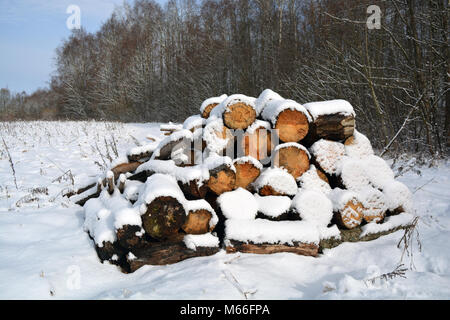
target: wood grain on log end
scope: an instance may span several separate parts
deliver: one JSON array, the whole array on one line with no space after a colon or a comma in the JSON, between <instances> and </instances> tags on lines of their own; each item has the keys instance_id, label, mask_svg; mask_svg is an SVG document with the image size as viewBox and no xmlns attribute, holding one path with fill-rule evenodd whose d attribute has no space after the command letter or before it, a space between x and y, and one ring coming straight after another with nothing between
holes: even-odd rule
<instances>
[{"instance_id":1,"label":"wood grain on log end","mask_svg":"<svg viewBox=\"0 0 450 320\"><path fill-rule=\"evenodd\" d=\"M209 225L212 215L209 211L204 209L190 211L188 215L187 219L182 228L186 233L191 234L203 234L211 231L214 227Z\"/></svg>"},{"instance_id":2,"label":"wood grain on log end","mask_svg":"<svg viewBox=\"0 0 450 320\"><path fill-rule=\"evenodd\" d=\"M299 111L295 110L286 109L279 114L276 122L275 129L277 129L280 140L284 142L297 142L303 139L307 135L309 128L309 124L306 115Z\"/></svg>"},{"instance_id":3,"label":"wood grain on log end","mask_svg":"<svg viewBox=\"0 0 450 320\"><path fill-rule=\"evenodd\" d=\"M274 160L275 166L284 168L296 179L309 169L310 165L309 158L307 154L304 150L290 146L292 147L279 148L274 155Z\"/></svg>"},{"instance_id":4,"label":"wood grain on log end","mask_svg":"<svg viewBox=\"0 0 450 320\"><path fill-rule=\"evenodd\" d=\"M219 195L225 192L231 191L235 189L236 183L236 174L228 165L222 165L210 171L210 178L207 184L210 190L216 194Z\"/></svg>"},{"instance_id":5,"label":"wood grain on log end","mask_svg":"<svg viewBox=\"0 0 450 320\"><path fill-rule=\"evenodd\" d=\"M245 162L243 163L236 163L234 164L236 169L236 188L241 187L245 189L260 176L260 171L261 170L254 166L251 162Z\"/></svg>"},{"instance_id":6,"label":"wood grain on log end","mask_svg":"<svg viewBox=\"0 0 450 320\"><path fill-rule=\"evenodd\" d=\"M235 129L245 129L249 126L255 121L256 117L256 112L253 107L241 102L238 102L228 107L223 116L224 123L228 128Z\"/></svg>"},{"instance_id":7,"label":"wood grain on log end","mask_svg":"<svg viewBox=\"0 0 450 320\"><path fill-rule=\"evenodd\" d=\"M212 103L205 107L204 111L202 113L202 117L206 119L209 118L210 112L219 104L217 103Z\"/></svg>"}]
</instances>

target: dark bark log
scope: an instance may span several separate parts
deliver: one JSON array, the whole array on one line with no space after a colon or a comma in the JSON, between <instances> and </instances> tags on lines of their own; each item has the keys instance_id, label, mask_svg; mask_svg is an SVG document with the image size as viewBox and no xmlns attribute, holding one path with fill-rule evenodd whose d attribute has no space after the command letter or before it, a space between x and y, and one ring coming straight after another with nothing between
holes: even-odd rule
<instances>
[{"instance_id":1,"label":"dark bark log","mask_svg":"<svg viewBox=\"0 0 450 320\"><path fill-rule=\"evenodd\" d=\"M130 272L133 272L145 265L163 265L176 263L189 258L213 255L219 251L219 247L197 247L195 251L186 247L183 241L176 242L151 242L147 244L143 248L133 249L132 252L137 258L133 260L128 259L128 263Z\"/></svg>"},{"instance_id":2,"label":"dark bark log","mask_svg":"<svg viewBox=\"0 0 450 320\"><path fill-rule=\"evenodd\" d=\"M160 239L160 240L173 238L184 224L186 220L186 213L182 204L172 197L158 197L148 204L146 213L142 216L143 226L147 234L156 239Z\"/></svg>"},{"instance_id":3,"label":"dark bark log","mask_svg":"<svg viewBox=\"0 0 450 320\"><path fill-rule=\"evenodd\" d=\"M304 243L300 243L296 242L293 246L281 244L257 244L238 242L240 241L230 240L232 246L227 246L226 249L227 253L231 253L240 252L245 253L266 254L270 254L284 252L288 252L295 253L300 255L311 256L316 257L318 254L319 246L315 244Z\"/></svg>"}]
</instances>

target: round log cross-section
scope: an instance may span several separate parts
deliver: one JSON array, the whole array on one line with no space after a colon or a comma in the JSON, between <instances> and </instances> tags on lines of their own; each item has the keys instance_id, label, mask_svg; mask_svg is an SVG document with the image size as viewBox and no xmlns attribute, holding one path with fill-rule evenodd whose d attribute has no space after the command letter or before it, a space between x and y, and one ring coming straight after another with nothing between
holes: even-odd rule
<instances>
[{"instance_id":1,"label":"round log cross-section","mask_svg":"<svg viewBox=\"0 0 450 320\"><path fill-rule=\"evenodd\" d=\"M308 120L305 114L297 110L286 109L279 114L275 125L275 129L277 129L280 140L284 142L297 142L303 139L307 134L309 129L309 125Z\"/></svg>"},{"instance_id":2,"label":"round log cross-section","mask_svg":"<svg viewBox=\"0 0 450 320\"><path fill-rule=\"evenodd\" d=\"M274 162L275 166L284 168L296 179L309 169L310 165L308 156L305 150L292 146L282 147L277 150L274 155Z\"/></svg>"},{"instance_id":3,"label":"round log cross-section","mask_svg":"<svg viewBox=\"0 0 450 320\"><path fill-rule=\"evenodd\" d=\"M142 216L143 226L147 234L156 239L169 239L175 236L186 220L186 214L183 205L175 198L168 196L162 196L155 199L148 205L146 213Z\"/></svg>"},{"instance_id":4,"label":"round log cross-section","mask_svg":"<svg viewBox=\"0 0 450 320\"><path fill-rule=\"evenodd\" d=\"M229 106L228 106L223 115L224 124L229 128L234 129L245 129L249 126L255 121L256 117L256 112L253 107L241 102L239 102Z\"/></svg>"}]
</instances>

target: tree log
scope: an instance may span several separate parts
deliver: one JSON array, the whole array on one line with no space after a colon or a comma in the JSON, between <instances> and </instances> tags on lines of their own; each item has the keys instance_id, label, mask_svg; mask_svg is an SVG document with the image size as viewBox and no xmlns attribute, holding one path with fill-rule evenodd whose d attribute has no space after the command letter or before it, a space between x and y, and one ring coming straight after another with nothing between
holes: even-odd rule
<instances>
[{"instance_id":1,"label":"tree log","mask_svg":"<svg viewBox=\"0 0 450 320\"><path fill-rule=\"evenodd\" d=\"M189 213L186 221L182 228L186 233L191 234L203 234L211 231L215 227L210 227L209 223L212 217L212 213L205 209L189 211Z\"/></svg>"},{"instance_id":2,"label":"tree log","mask_svg":"<svg viewBox=\"0 0 450 320\"><path fill-rule=\"evenodd\" d=\"M342 141L353 135L354 130L355 126L355 118L352 116L340 114L333 114L329 115L323 115L316 118L310 125L309 131L305 141L310 145L319 140L320 139L324 139L336 141Z\"/></svg>"},{"instance_id":3,"label":"tree log","mask_svg":"<svg viewBox=\"0 0 450 320\"><path fill-rule=\"evenodd\" d=\"M118 229L116 233L117 237L117 241L121 247L128 249L130 249L142 246L144 242L142 235L138 235L141 233L141 228L140 226L132 225L124 225L122 228Z\"/></svg>"},{"instance_id":4,"label":"tree log","mask_svg":"<svg viewBox=\"0 0 450 320\"><path fill-rule=\"evenodd\" d=\"M208 105L207 105L202 114L202 117L206 119L209 118L210 112L219 104L217 103L213 103Z\"/></svg>"},{"instance_id":5,"label":"tree log","mask_svg":"<svg viewBox=\"0 0 450 320\"><path fill-rule=\"evenodd\" d=\"M241 187L245 189L253 182L257 179L260 174L260 169L255 166L252 162L248 161L246 162L235 162L234 165L236 169L236 188Z\"/></svg>"},{"instance_id":6,"label":"tree log","mask_svg":"<svg viewBox=\"0 0 450 320\"><path fill-rule=\"evenodd\" d=\"M338 225L347 229L352 229L360 225L363 219L363 206L360 202L351 200L346 203L344 207L337 212L334 213L334 217Z\"/></svg>"},{"instance_id":7,"label":"tree log","mask_svg":"<svg viewBox=\"0 0 450 320\"><path fill-rule=\"evenodd\" d=\"M293 246L289 245L279 244L259 244L245 243L233 240L230 240L232 246L226 246L226 252L229 253L241 252L243 253L266 254L270 254L284 252L288 252L295 253L299 255L311 256L316 257L318 254L319 246L315 244L303 243L294 242Z\"/></svg>"},{"instance_id":8,"label":"tree log","mask_svg":"<svg viewBox=\"0 0 450 320\"><path fill-rule=\"evenodd\" d=\"M309 129L309 125L308 120L305 114L297 110L285 109L284 111L280 112L276 120L275 129L277 129L280 140L284 142L297 142L303 139L307 134Z\"/></svg>"},{"instance_id":9,"label":"tree log","mask_svg":"<svg viewBox=\"0 0 450 320\"><path fill-rule=\"evenodd\" d=\"M186 214L183 205L174 198L169 196L165 196L161 197L158 197L148 204L146 213L142 215L143 227L147 234L156 239L160 239L161 240L173 238L186 221Z\"/></svg>"},{"instance_id":10,"label":"tree log","mask_svg":"<svg viewBox=\"0 0 450 320\"><path fill-rule=\"evenodd\" d=\"M224 124L229 128L234 129L245 129L253 123L256 119L256 113L255 108L242 102L238 102L227 107L223 115Z\"/></svg>"},{"instance_id":11,"label":"tree log","mask_svg":"<svg viewBox=\"0 0 450 320\"><path fill-rule=\"evenodd\" d=\"M117 180L118 177L122 174L130 172L134 172L142 163L143 162L136 161L135 162L125 163L116 166L110 171L112 171L114 175L114 179Z\"/></svg>"},{"instance_id":12,"label":"tree log","mask_svg":"<svg viewBox=\"0 0 450 320\"><path fill-rule=\"evenodd\" d=\"M171 242L165 241L167 242L151 242L141 248L133 249L132 252L136 257L135 259L128 259L128 263L130 272L133 272L145 265L163 265L176 263L189 258L196 257L213 255L219 251L219 247L197 247L195 251L187 248L183 241Z\"/></svg>"},{"instance_id":13,"label":"tree log","mask_svg":"<svg viewBox=\"0 0 450 320\"><path fill-rule=\"evenodd\" d=\"M272 186L268 185L264 185L259 191L259 195L264 196L286 196L286 194L282 193L279 192L274 190Z\"/></svg>"},{"instance_id":14,"label":"tree log","mask_svg":"<svg viewBox=\"0 0 450 320\"><path fill-rule=\"evenodd\" d=\"M210 170L210 178L207 184L210 190L217 195L219 195L225 192L231 191L235 189L236 185L236 173L227 165L223 164L216 168Z\"/></svg>"},{"instance_id":15,"label":"tree log","mask_svg":"<svg viewBox=\"0 0 450 320\"><path fill-rule=\"evenodd\" d=\"M203 199L208 191L208 187L206 183L205 183L201 185L200 184L197 179L190 181L188 182L190 183L186 183L179 181L178 180L178 184L180 188L181 189L188 200L199 199Z\"/></svg>"},{"instance_id":16,"label":"tree log","mask_svg":"<svg viewBox=\"0 0 450 320\"><path fill-rule=\"evenodd\" d=\"M285 148L281 144L273 156L274 158L274 163L276 167L280 167L284 168L296 179L309 169L310 165L309 159L308 155L305 150L292 146L287 145Z\"/></svg>"}]
</instances>

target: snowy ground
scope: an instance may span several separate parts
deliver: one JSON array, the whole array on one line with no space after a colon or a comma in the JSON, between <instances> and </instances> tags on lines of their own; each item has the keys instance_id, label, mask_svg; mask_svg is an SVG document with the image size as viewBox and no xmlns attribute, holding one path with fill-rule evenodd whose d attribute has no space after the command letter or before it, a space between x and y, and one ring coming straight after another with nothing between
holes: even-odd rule
<instances>
[{"instance_id":1,"label":"snowy ground","mask_svg":"<svg viewBox=\"0 0 450 320\"><path fill-rule=\"evenodd\" d=\"M7 299L246 299L450 299L450 161L442 162L431 168L420 168L421 175L410 171L398 178L414 192L415 205L420 219L418 229L422 248L420 253L417 243L413 243L413 257L404 255L402 262L407 270L404 278L399 276L387 280L378 276L393 271L401 261L402 250L396 247L404 231L399 231L374 241L363 243L347 243L327 251L318 258L307 257L286 253L272 255L226 254L223 250L214 256L190 259L170 266L146 266L131 274L123 274L115 266L99 263L92 242L82 228L84 216L83 209L62 197L60 192L74 184L80 184L91 176L95 176L107 160L106 144L111 154L115 139L119 154L139 141L144 144L148 135L159 136L158 125L81 122L21 122L10 124L0 122L0 298ZM17 184L16 188L8 156L1 137L7 144L16 172Z\"/></svg>"}]
</instances>

